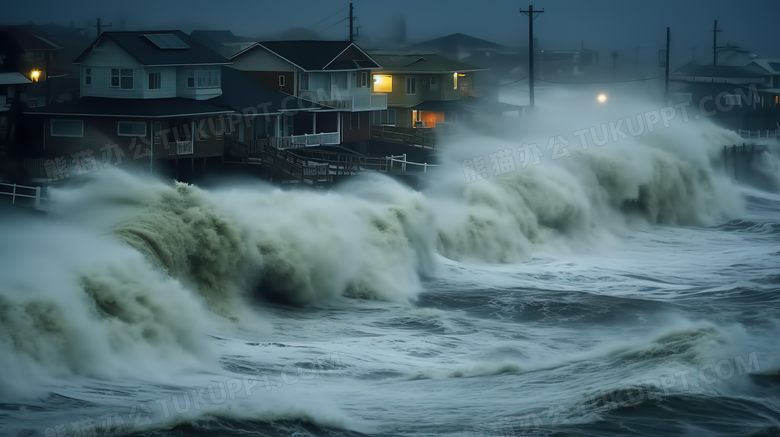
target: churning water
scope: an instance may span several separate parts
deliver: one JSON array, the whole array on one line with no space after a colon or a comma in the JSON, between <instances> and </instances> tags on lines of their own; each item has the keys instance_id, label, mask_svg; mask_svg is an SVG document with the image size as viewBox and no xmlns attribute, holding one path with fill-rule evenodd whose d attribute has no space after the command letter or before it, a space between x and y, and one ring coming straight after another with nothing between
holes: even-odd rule
<instances>
[{"instance_id":1,"label":"churning water","mask_svg":"<svg viewBox=\"0 0 780 437\"><path fill-rule=\"evenodd\" d=\"M718 159L722 145L737 142L731 134L706 123L679 123L585 150L570 133L632 114L625 105L615 114L565 106L508 135L463 134L447 143L444 164L421 193L383 177L361 177L330 192L284 191L255 182L204 189L184 184L173 185L115 170L101 171L75 185L54 190L47 216L4 214L0 228L0 427L4 435L88 436L95 435L419 436L442 435L780 435L780 322L780 196L734 183L724 173ZM466 184L461 161L483 155L490 177ZM507 149L515 153L515 169L495 177L489 155ZM570 155L553 160L546 149L548 136L568 136ZM517 148L536 143L545 154L538 165L523 166ZM763 153L752 170L773 178L777 160Z\"/></svg>"}]
</instances>

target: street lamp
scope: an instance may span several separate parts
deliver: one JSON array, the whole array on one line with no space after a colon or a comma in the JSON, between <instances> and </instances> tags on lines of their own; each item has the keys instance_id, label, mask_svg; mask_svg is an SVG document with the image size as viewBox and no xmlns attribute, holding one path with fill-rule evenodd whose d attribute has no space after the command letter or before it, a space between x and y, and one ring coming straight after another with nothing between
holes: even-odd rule
<instances>
[{"instance_id":1,"label":"street lamp","mask_svg":"<svg viewBox=\"0 0 780 437\"><path fill-rule=\"evenodd\" d=\"M38 81L40 77L41 73L39 70L35 69L31 71L31 78L33 82L38 82Z\"/></svg>"}]
</instances>

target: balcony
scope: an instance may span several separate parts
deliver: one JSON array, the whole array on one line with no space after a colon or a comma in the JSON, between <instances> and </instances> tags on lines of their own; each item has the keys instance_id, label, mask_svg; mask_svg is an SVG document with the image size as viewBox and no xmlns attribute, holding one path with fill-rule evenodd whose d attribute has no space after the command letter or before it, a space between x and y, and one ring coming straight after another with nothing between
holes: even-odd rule
<instances>
[{"instance_id":1,"label":"balcony","mask_svg":"<svg viewBox=\"0 0 780 437\"><path fill-rule=\"evenodd\" d=\"M322 93L313 100L317 103L323 105L352 112L359 111L364 111L383 110L387 109L387 94L369 94L347 95L336 91L328 95Z\"/></svg>"},{"instance_id":2,"label":"balcony","mask_svg":"<svg viewBox=\"0 0 780 437\"><path fill-rule=\"evenodd\" d=\"M278 137L272 137L268 138L268 145L273 148L282 150L285 149L294 149L324 145L336 145L340 144L340 134L337 132L329 133L308 134Z\"/></svg>"},{"instance_id":3,"label":"balcony","mask_svg":"<svg viewBox=\"0 0 780 437\"><path fill-rule=\"evenodd\" d=\"M172 142L168 142L168 147L169 155L190 155L194 153L193 141L174 141Z\"/></svg>"}]
</instances>

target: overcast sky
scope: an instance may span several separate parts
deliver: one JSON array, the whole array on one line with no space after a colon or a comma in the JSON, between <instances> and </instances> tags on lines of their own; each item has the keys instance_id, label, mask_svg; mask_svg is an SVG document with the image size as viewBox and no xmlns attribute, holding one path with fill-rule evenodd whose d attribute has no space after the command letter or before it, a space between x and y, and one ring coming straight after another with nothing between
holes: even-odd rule
<instances>
[{"instance_id":1,"label":"overcast sky","mask_svg":"<svg viewBox=\"0 0 780 437\"><path fill-rule=\"evenodd\" d=\"M713 21L718 19L719 45L728 43L750 49L762 58L780 58L780 1L672 0L639 1L627 0L534 0L534 8L544 8L545 12L535 20L535 33L542 49L577 49L583 40L587 47L603 50L617 50L624 56L636 57L637 47L640 59L654 59L659 48L664 47L666 27L671 27L673 59L678 63L690 61L694 47L697 60L704 61L711 59ZM39 0L4 2L1 21L5 24L21 24L31 20L37 24L55 23L80 27L93 24L96 18L123 25L125 30L179 28L187 32L196 29L229 29L240 35L254 36L278 32L294 27L308 28L329 39L344 39L348 36L347 21L332 25L347 16L348 1L322 0L210 0L136 0L131 2ZM373 46L379 41L392 35L402 15L406 15L408 42L414 42L458 32L508 45L527 45L527 19L518 12L521 7L527 10L528 4L515 1L425 0L354 0L355 14L362 29L364 45Z\"/></svg>"}]
</instances>

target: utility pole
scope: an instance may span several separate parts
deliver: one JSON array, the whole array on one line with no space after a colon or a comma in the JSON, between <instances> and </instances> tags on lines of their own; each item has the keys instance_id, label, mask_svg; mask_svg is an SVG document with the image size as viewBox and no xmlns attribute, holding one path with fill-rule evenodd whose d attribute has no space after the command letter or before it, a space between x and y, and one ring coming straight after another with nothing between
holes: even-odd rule
<instances>
[{"instance_id":1,"label":"utility pole","mask_svg":"<svg viewBox=\"0 0 780 437\"><path fill-rule=\"evenodd\" d=\"M669 89L670 67L669 63L670 57L670 29L671 28L667 27L666 44L666 54L665 85L665 95L668 104L669 98Z\"/></svg>"},{"instance_id":2,"label":"utility pole","mask_svg":"<svg viewBox=\"0 0 780 437\"><path fill-rule=\"evenodd\" d=\"M723 31L717 29L717 20L714 21L713 40L713 66L717 66L717 33Z\"/></svg>"},{"instance_id":3,"label":"utility pole","mask_svg":"<svg viewBox=\"0 0 780 437\"><path fill-rule=\"evenodd\" d=\"M353 3L350 3L349 8L349 40L350 42L354 42L353 21L354 20L353 15Z\"/></svg>"},{"instance_id":4,"label":"utility pole","mask_svg":"<svg viewBox=\"0 0 780 437\"><path fill-rule=\"evenodd\" d=\"M95 26L97 29L97 38L99 38L101 34L101 28L113 27L111 22L109 25L101 25L100 20L100 18L98 18L97 21L97 25Z\"/></svg>"},{"instance_id":5,"label":"utility pole","mask_svg":"<svg viewBox=\"0 0 780 437\"><path fill-rule=\"evenodd\" d=\"M534 48L533 25L533 21L539 14L544 12L544 10L538 11L534 11L532 5L529 5L528 11L520 9L520 13L529 16L529 94L529 108L534 109Z\"/></svg>"}]
</instances>

